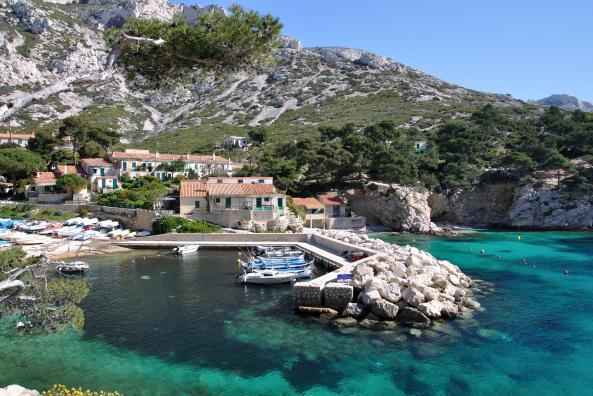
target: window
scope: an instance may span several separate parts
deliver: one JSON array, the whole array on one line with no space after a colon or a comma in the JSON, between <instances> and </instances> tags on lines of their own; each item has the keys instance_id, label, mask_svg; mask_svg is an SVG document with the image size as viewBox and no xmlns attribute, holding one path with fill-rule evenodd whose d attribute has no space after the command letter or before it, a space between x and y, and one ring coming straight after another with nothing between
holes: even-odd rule
<instances>
[{"instance_id":1,"label":"window","mask_svg":"<svg viewBox=\"0 0 593 396\"><path fill-rule=\"evenodd\" d=\"M278 198L277 201L277 205L279 209L282 209L283 207L283 198Z\"/></svg>"},{"instance_id":2,"label":"window","mask_svg":"<svg viewBox=\"0 0 593 396\"><path fill-rule=\"evenodd\" d=\"M230 209L231 207L231 205L232 199L229 197L225 199L225 208Z\"/></svg>"},{"instance_id":3,"label":"window","mask_svg":"<svg viewBox=\"0 0 593 396\"><path fill-rule=\"evenodd\" d=\"M217 179L217 183L219 184L223 183L223 180L221 179Z\"/></svg>"},{"instance_id":4,"label":"window","mask_svg":"<svg viewBox=\"0 0 593 396\"><path fill-rule=\"evenodd\" d=\"M193 206L197 209L201 208L200 207L200 201L198 200L195 201L195 206Z\"/></svg>"},{"instance_id":5,"label":"window","mask_svg":"<svg viewBox=\"0 0 593 396\"><path fill-rule=\"evenodd\" d=\"M264 200L265 202L269 202L270 201L270 197L265 197Z\"/></svg>"},{"instance_id":6,"label":"window","mask_svg":"<svg viewBox=\"0 0 593 396\"><path fill-rule=\"evenodd\" d=\"M263 184L264 182L265 184L265 180L263 179L259 179L259 181L258 182Z\"/></svg>"},{"instance_id":7,"label":"window","mask_svg":"<svg viewBox=\"0 0 593 396\"><path fill-rule=\"evenodd\" d=\"M116 179L112 179L113 188L117 188L117 181Z\"/></svg>"},{"instance_id":8,"label":"window","mask_svg":"<svg viewBox=\"0 0 593 396\"><path fill-rule=\"evenodd\" d=\"M92 173L96 175L97 173L97 168L92 168Z\"/></svg>"},{"instance_id":9,"label":"window","mask_svg":"<svg viewBox=\"0 0 593 396\"><path fill-rule=\"evenodd\" d=\"M131 168L134 169L136 169L137 165L137 164L134 160L131 164Z\"/></svg>"},{"instance_id":10,"label":"window","mask_svg":"<svg viewBox=\"0 0 593 396\"><path fill-rule=\"evenodd\" d=\"M125 171L127 170L127 161L123 161L122 164L122 170Z\"/></svg>"},{"instance_id":11,"label":"window","mask_svg":"<svg viewBox=\"0 0 593 396\"><path fill-rule=\"evenodd\" d=\"M215 203L220 203L220 198L215 198Z\"/></svg>"},{"instance_id":12,"label":"window","mask_svg":"<svg viewBox=\"0 0 593 396\"><path fill-rule=\"evenodd\" d=\"M243 182L243 179L239 179L238 182L240 184L244 183Z\"/></svg>"}]
</instances>

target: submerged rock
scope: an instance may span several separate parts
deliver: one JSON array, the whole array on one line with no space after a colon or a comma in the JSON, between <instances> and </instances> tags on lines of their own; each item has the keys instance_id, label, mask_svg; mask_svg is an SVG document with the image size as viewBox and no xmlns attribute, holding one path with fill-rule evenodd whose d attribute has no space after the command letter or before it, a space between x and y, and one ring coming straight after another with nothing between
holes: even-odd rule
<instances>
[{"instance_id":1,"label":"submerged rock","mask_svg":"<svg viewBox=\"0 0 593 396\"><path fill-rule=\"evenodd\" d=\"M352 327L357 326L358 323L357 320L351 317L342 317L344 318L340 318L336 319L332 322L335 326L342 327Z\"/></svg>"},{"instance_id":2,"label":"submerged rock","mask_svg":"<svg viewBox=\"0 0 593 396\"><path fill-rule=\"evenodd\" d=\"M417 323L422 324L430 324L430 319L417 309L412 307L405 307L400 310L397 318L400 322L404 323L413 324Z\"/></svg>"},{"instance_id":3,"label":"submerged rock","mask_svg":"<svg viewBox=\"0 0 593 396\"><path fill-rule=\"evenodd\" d=\"M342 316L345 317L349 317L358 318L364 316L364 314L368 312L368 308L363 304L357 303L350 303L346 306L342 312Z\"/></svg>"}]
</instances>

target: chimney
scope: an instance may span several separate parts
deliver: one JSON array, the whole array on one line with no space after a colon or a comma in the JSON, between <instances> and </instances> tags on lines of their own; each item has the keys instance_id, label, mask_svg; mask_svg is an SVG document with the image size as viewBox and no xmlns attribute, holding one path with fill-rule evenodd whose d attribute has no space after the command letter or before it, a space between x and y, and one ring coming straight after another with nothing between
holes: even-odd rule
<instances>
[{"instance_id":1,"label":"chimney","mask_svg":"<svg viewBox=\"0 0 593 396\"><path fill-rule=\"evenodd\" d=\"M212 160L215 160L216 158L215 152L213 150L212 156Z\"/></svg>"}]
</instances>

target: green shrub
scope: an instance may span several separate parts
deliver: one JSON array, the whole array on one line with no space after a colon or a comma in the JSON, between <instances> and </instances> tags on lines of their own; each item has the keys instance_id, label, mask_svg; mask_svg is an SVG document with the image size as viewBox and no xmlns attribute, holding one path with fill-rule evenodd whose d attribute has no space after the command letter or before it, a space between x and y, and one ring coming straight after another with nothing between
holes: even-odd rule
<instances>
[{"instance_id":1,"label":"green shrub","mask_svg":"<svg viewBox=\"0 0 593 396\"><path fill-rule=\"evenodd\" d=\"M153 222L153 233L158 234L162 234L169 233L173 231L176 231L180 233L211 233L220 232L221 228L220 226L203 221L195 221L173 216L163 216Z\"/></svg>"}]
</instances>

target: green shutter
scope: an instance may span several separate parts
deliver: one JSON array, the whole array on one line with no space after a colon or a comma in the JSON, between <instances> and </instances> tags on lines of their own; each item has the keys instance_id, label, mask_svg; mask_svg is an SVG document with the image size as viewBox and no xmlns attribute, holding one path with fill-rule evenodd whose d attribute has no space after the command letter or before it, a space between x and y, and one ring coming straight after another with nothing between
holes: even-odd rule
<instances>
[{"instance_id":1,"label":"green shutter","mask_svg":"<svg viewBox=\"0 0 593 396\"><path fill-rule=\"evenodd\" d=\"M225 203L225 208L230 209L231 207L231 198L226 198Z\"/></svg>"},{"instance_id":2,"label":"green shutter","mask_svg":"<svg viewBox=\"0 0 593 396\"><path fill-rule=\"evenodd\" d=\"M195 202L195 208L199 209L200 207L200 202L201 201L197 200Z\"/></svg>"}]
</instances>

